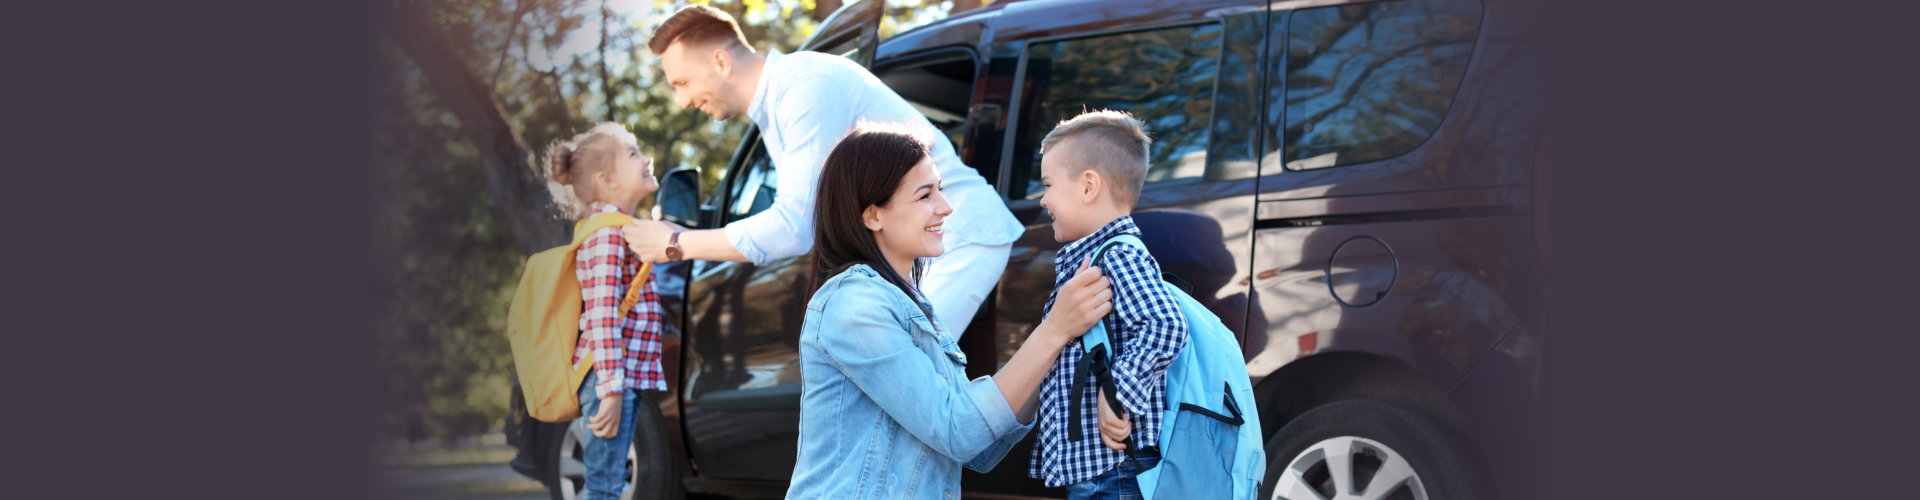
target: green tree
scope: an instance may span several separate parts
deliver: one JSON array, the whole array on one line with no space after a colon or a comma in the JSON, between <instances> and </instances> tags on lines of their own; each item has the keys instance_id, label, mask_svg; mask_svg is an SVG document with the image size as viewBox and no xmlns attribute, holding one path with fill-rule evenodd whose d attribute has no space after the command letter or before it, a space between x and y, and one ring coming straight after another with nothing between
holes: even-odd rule
<instances>
[{"instance_id":1,"label":"green tree","mask_svg":"<svg viewBox=\"0 0 1920 500\"><path fill-rule=\"evenodd\" d=\"M636 134L644 151L655 158L657 175L677 167L697 167L703 175L703 196L710 195L747 126L744 120L717 122L695 110L680 110L645 44L654 25L687 3L658 1L623 11L607 0L384 0L378 7L374 90L377 106L372 143L377 169L376 263L385 297L376 298L379 315L376 361L383 434L414 439L474 434L490 428L507 410L511 357L502 332L506 308L526 255L567 241L569 228L539 170L539 157L550 143L607 120L624 124ZM794 51L841 2L828 0L742 0L710 3L734 15L757 50ZM890 2L883 35L939 18L954 4L923 1ZM960 2L959 8L974 8L979 2Z\"/></svg>"}]
</instances>

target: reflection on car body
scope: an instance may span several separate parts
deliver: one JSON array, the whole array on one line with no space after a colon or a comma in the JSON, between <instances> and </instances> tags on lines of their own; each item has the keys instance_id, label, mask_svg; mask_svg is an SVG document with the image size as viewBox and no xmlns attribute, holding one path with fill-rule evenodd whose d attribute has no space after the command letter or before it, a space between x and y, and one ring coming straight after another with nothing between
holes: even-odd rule
<instances>
[{"instance_id":1,"label":"reflection on car body","mask_svg":"<svg viewBox=\"0 0 1920 500\"><path fill-rule=\"evenodd\" d=\"M995 185L1027 232L1015 242L1003 279L960 342L974 376L993 372L1037 324L1052 281L1056 243L1037 199L1038 142L1055 123L1089 108L1125 109L1147 121L1155 138L1147 183L1134 214L1146 242L1165 270L1193 284L1198 298L1241 338L1269 443L1267 488L1288 499L1309 491L1328 496L1334 470L1367 475L1393 459L1409 462L1417 478L1389 485L1430 498L1531 497L1534 485L1540 342L1547 325L1541 172L1545 167L1533 6L1518 0L1246 1L1113 2L1060 0L998 2L876 42L879 1L850 4L824 24L806 48L871 61L875 74L933 119L966 161ZM796 451L799 384L797 345L805 298L805 255L759 266L743 263L673 263L657 270L667 315L672 393L657 403L672 464L687 491L747 496L783 494ZM714 228L764 209L774 194L769 163L750 130L712 199L697 204L686 189L662 191L662 200L672 218ZM969 493L1058 497L1026 474L1031 437L989 474L967 472L962 489ZM1352 446L1353 463L1329 464L1329 446Z\"/></svg>"}]
</instances>

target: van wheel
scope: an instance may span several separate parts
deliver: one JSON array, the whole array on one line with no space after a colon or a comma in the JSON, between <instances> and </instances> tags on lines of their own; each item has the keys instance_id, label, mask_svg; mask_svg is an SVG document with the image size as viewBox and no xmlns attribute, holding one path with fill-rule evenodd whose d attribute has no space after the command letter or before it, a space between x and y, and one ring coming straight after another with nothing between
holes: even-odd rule
<instances>
[{"instance_id":1,"label":"van wheel","mask_svg":"<svg viewBox=\"0 0 1920 500\"><path fill-rule=\"evenodd\" d=\"M1415 412L1383 402L1368 400L1343 400L1320 406L1287 423L1267 442L1268 468L1263 483L1264 497L1273 500L1467 500L1488 498L1486 484L1474 457L1457 437L1435 422Z\"/></svg>"},{"instance_id":2,"label":"van wheel","mask_svg":"<svg viewBox=\"0 0 1920 500\"><path fill-rule=\"evenodd\" d=\"M684 496L684 487L682 483L681 464L674 456L666 425L659 409L657 398L662 393L640 392L641 402L636 407L635 435L630 457L631 478L626 498L681 500Z\"/></svg>"},{"instance_id":3,"label":"van wheel","mask_svg":"<svg viewBox=\"0 0 1920 500\"><path fill-rule=\"evenodd\" d=\"M649 396L643 394L641 404L636 405L635 437L625 462L623 500L642 499L680 500L684 494L677 466L673 462L664 422L657 405ZM586 470L584 456L585 416L571 424L544 424L552 426L546 435L559 436L548 446L545 482L552 500L574 500L584 497L584 481Z\"/></svg>"}]
</instances>

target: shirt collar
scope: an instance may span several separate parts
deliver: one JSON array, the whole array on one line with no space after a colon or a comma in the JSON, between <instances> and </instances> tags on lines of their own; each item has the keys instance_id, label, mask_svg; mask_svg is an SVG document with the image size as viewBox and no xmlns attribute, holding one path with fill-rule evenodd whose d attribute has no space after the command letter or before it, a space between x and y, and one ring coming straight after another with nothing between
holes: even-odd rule
<instances>
[{"instance_id":1,"label":"shirt collar","mask_svg":"<svg viewBox=\"0 0 1920 500\"><path fill-rule=\"evenodd\" d=\"M590 210L593 213L610 213L608 212L626 214L627 211L613 204L596 201L591 203Z\"/></svg>"},{"instance_id":2,"label":"shirt collar","mask_svg":"<svg viewBox=\"0 0 1920 500\"><path fill-rule=\"evenodd\" d=\"M768 99L769 91L768 87L769 75L777 65L776 61L784 55L778 51L769 49L765 56L754 94L747 111L748 118L758 123L764 123L765 113L769 105L763 102Z\"/></svg>"},{"instance_id":3,"label":"shirt collar","mask_svg":"<svg viewBox=\"0 0 1920 500\"><path fill-rule=\"evenodd\" d=\"M1056 259L1056 271L1063 276L1067 273L1078 269L1081 260L1088 256L1107 240L1121 234L1130 234L1139 236L1141 233L1132 220L1130 215L1123 215L1107 224L1089 236L1074 241L1066 245L1060 250Z\"/></svg>"}]
</instances>

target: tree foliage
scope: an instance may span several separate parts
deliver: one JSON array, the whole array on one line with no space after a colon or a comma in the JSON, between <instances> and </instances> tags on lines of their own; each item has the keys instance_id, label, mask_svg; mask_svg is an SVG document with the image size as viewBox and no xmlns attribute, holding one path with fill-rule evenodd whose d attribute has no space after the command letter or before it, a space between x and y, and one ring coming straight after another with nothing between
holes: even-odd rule
<instances>
[{"instance_id":1,"label":"tree foliage","mask_svg":"<svg viewBox=\"0 0 1920 500\"><path fill-rule=\"evenodd\" d=\"M537 169L548 144L606 120L624 124L636 134L644 151L656 159L656 175L677 167L696 167L703 173L703 197L710 194L746 128L746 120L715 121L695 110L680 110L645 44L653 26L686 2L587 0L384 0L380 4L373 87L377 105L372 144L377 170L376 264L386 296L380 297L376 360L383 434L412 439L474 434L490 428L506 411L512 360L502 331L507 304L527 254L565 242L571 224L561 218ZM757 50L794 51L841 2L828 0L740 0L704 2L734 14ZM944 16L951 2L891 1L883 35Z\"/></svg>"}]
</instances>

